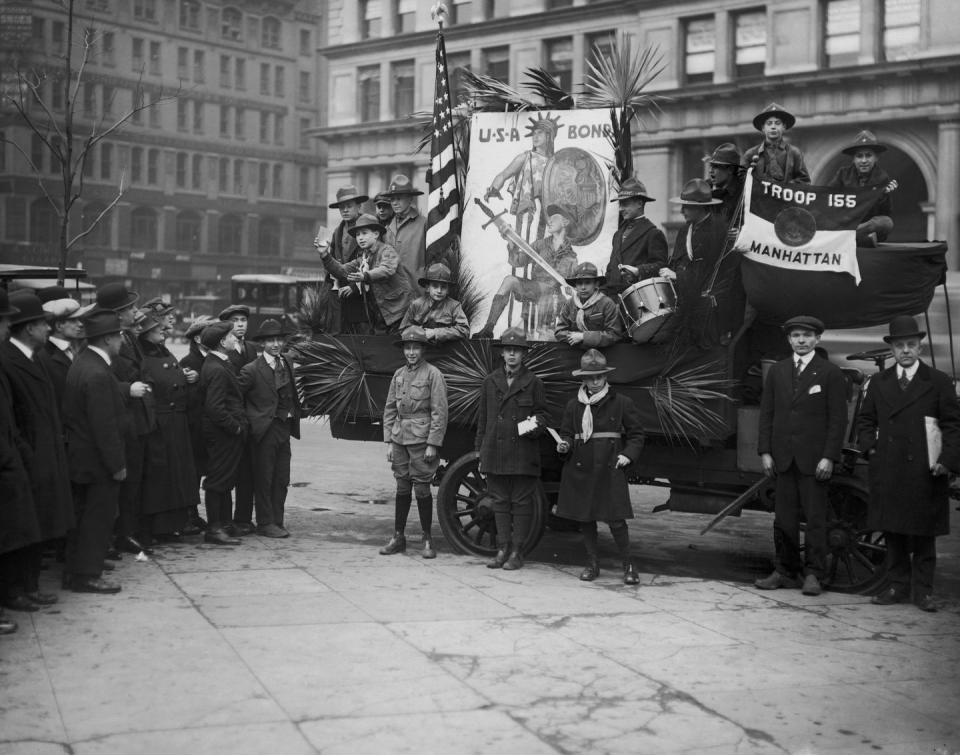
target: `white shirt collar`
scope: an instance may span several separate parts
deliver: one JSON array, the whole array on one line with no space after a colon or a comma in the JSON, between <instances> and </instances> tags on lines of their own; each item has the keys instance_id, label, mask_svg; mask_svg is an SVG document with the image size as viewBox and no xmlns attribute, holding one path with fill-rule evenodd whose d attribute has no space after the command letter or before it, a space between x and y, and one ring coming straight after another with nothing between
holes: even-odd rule
<instances>
[{"instance_id":1,"label":"white shirt collar","mask_svg":"<svg viewBox=\"0 0 960 755\"><path fill-rule=\"evenodd\" d=\"M215 349L208 351L208 354L212 354L220 358L221 360L226 361L230 358L225 354Z\"/></svg>"},{"instance_id":2,"label":"white shirt collar","mask_svg":"<svg viewBox=\"0 0 960 755\"><path fill-rule=\"evenodd\" d=\"M96 346L89 345L86 347L95 353L97 353L108 365L112 365L112 360L108 353Z\"/></svg>"},{"instance_id":3,"label":"white shirt collar","mask_svg":"<svg viewBox=\"0 0 960 755\"><path fill-rule=\"evenodd\" d=\"M20 341L16 338L11 336L9 340L14 345L24 354L28 360L33 360L33 352L27 345Z\"/></svg>"},{"instance_id":4,"label":"white shirt collar","mask_svg":"<svg viewBox=\"0 0 960 755\"><path fill-rule=\"evenodd\" d=\"M908 368L904 368L897 364L897 374L898 378L905 372L908 379L912 380L915 376L919 367L920 362L918 359L912 366Z\"/></svg>"},{"instance_id":5,"label":"white shirt collar","mask_svg":"<svg viewBox=\"0 0 960 755\"><path fill-rule=\"evenodd\" d=\"M71 342L65 339L51 335L48 340L52 343L59 349L64 352L72 359L71 346Z\"/></svg>"},{"instance_id":6,"label":"white shirt collar","mask_svg":"<svg viewBox=\"0 0 960 755\"><path fill-rule=\"evenodd\" d=\"M801 362L801 370L805 370L815 355L815 351L812 350L805 355L801 356L794 354L793 358L794 366L798 360Z\"/></svg>"}]
</instances>

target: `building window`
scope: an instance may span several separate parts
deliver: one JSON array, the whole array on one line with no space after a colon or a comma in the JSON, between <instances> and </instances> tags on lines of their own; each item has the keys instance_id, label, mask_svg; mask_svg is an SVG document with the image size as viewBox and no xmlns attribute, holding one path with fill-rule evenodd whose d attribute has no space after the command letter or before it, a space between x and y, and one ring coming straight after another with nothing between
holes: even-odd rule
<instances>
[{"instance_id":1,"label":"building window","mask_svg":"<svg viewBox=\"0 0 960 755\"><path fill-rule=\"evenodd\" d=\"M828 67L841 67L857 64L860 48L860 0L826 0L824 11L824 64Z\"/></svg>"},{"instance_id":2,"label":"building window","mask_svg":"<svg viewBox=\"0 0 960 755\"><path fill-rule=\"evenodd\" d=\"M61 55L65 53L65 40L66 30L64 22L59 21L54 21L51 26L52 38L52 51L54 54Z\"/></svg>"},{"instance_id":3,"label":"building window","mask_svg":"<svg viewBox=\"0 0 960 755\"><path fill-rule=\"evenodd\" d=\"M109 247L111 243L111 214L107 213L96 223L97 219L106 208L102 203L92 202L85 205L82 210L82 229L92 229L84 238L83 244L88 247Z\"/></svg>"},{"instance_id":4,"label":"building window","mask_svg":"<svg viewBox=\"0 0 960 755\"><path fill-rule=\"evenodd\" d=\"M380 37L382 33L382 21L381 0L360 0L359 6L360 16L360 33L361 39L367 39Z\"/></svg>"},{"instance_id":5,"label":"building window","mask_svg":"<svg viewBox=\"0 0 960 755\"><path fill-rule=\"evenodd\" d=\"M107 65L113 66L115 63L115 36L114 32L104 32L101 39L101 50L102 62Z\"/></svg>"},{"instance_id":6,"label":"building window","mask_svg":"<svg viewBox=\"0 0 960 755\"><path fill-rule=\"evenodd\" d=\"M267 194L269 175L269 167L267 163L261 162L258 167L258 183L257 187L259 196L265 197Z\"/></svg>"},{"instance_id":7,"label":"building window","mask_svg":"<svg viewBox=\"0 0 960 755\"><path fill-rule=\"evenodd\" d=\"M175 179L177 188L186 189L187 183L188 155L183 152L177 152L175 160L176 164Z\"/></svg>"},{"instance_id":8,"label":"building window","mask_svg":"<svg viewBox=\"0 0 960 755\"><path fill-rule=\"evenodd\" d=\"M283 146L285 143L285 119L283 114L276 114L274 117L274 144L278 146Z\"/></svg>"},{"instance_id":9,"label":"building window","mask_svg":"<svg viewBox=\"0 0 960 755\"><path fill-rule=\"evenodd\" d=\"M612 58L615 35L614 31L604 32L594 33L587 36L585 41L587 66L586 71L587 76L591 73L590 65L599 66L600 57L609 60Z\"/></svg>"},{"instance_id":10,"label":"building window","mask_svg":"<svg viewBox=\"0 0 960 755\"><path fill-rule=\"evenodd\" d=\"M85 116L91 117L95 114L96 108L96 85L90 82L85 83L83 88L82 111Z\"/></svg>"},{"instance_id":11,"label":"building window","mask_svg":"<svg viewBox=\"0 0 960 755\"><path fill-rule=\"evenodd\" d=\"M143 21L153 23L157 22L156 0L133 0L133 16L135 20Z\"/></svg>"},{"instance_id":12,"label":"building window","mask_svg":"<svg viewBox=\"0 0 960 755\"><path fill-rule=\"evenodd\" d=\"M243 232L243 218L237 215L230 214L222 216L218 225L218 249L221 254L240 254L242 248L241 244Z\"/></svg>"},{"instance_id":13,"label":"building window","mask_svg":"<svg viewBox=\"0 0 960 755\"><path fill-rule=\"evenodd\" d=\"M234 81L236 89L241 90L246 90L245 64L245 60L239 57L235 59L234 74Z\"/></svg>"},{"instance_id":14,"label":"building window","mask_svg":"<svg viewBox=\"0 0 960 755\"><path fill-rule=\"evenodd\" d=\"M86 9L96 12L109 12L111 9L109 0L85 0L84 5Z\"/></svg>"},{"instance_id":15,"label":"building window","mask_svg":"<svg viewBox=\"0 0 960 755\"><path fill-rule=\"evenodd\" d=\"M184 99L177 99L177 130L180 132L187 132L188 114L188 100Z\"/></svg>"},{"instance_id":16,"label":"building window","mask_svg":"<svg viewBox=\"0 0 960 755\"><path fill-rule=\"evenodd\" d=\"M50 173L58 175L61 173L62 159L57 157L57 153L61 150L62 144L61 136L54 135L49 138L53 148L50 152L50 160L49 169ZM3 152L3 149L0 149L0 156Z\"/></svg>"},{"instance_id":17,"label":"building window","mask_svg":"<svg viewBox=\"0 0 960 755\"><path fill-rule=\"evenodd\" d=\"M98 147L92 146L91 145L83 155L82 160L82 175L86 178L94 178L94 166Z\"/></svg>"},{"instance_id":18,"label":"building window","mask_svg":"<svg viewBox=\"0 0 960 755\"><path fill-rule=\"evenodd\" d=\"M270 86L271 72L270 65L266 63L260 63L260 94L266 96L270 96Z\"/></svg>"},{"instance_id":19,"label":"building window","mask_svg":"<svg viewBox=\"0 0 960 755\"><path fill-rule=\"evenodd\" d=\"M221 37L226 40L233 41L241 41L243 36L243 20L242 13L234 7L228 7L223 10L221 14Z\"/></svg>"},{"instance_id":20,"label":"building window","mask_svg":"<svg viewBox=\"0 0 960 755\"><path fill-rule=\"evenodd\" d=\"M100 179L106 181L110 180L112 176L113 158L114 149L112 144L106 143L100 144Z\"/></svg>"},{"instance_id":21,"label":"building window","mask_svg":"<svg viewBox=\"0 0 960 755\"><path fill-rule=\"evenodd\" d=\"M455 106L465 95L464 76L464 72L471 70L470 59L471 57L470 52L460 52L447 55L447 67L449 83L452 100L451 104Z\"/></svg>"},{"instance_id":22,"label":"building window","mask_svg":"<svg viewBox=\"0 0 960 755\"><path fill-rule=\"evenodd\" d=\"M31 142L30 159L34 170L38 173L42 173L44 169L44 158L46 153L45 146L40 135L36 133L31 133Z\"/></svg>"},{"instance_id":23,"label":"building window","mask_svg":"<svg viewBox=\"0 0 960 755\"><path fill-rule=\"evenodd\" d=\"M565 8L573 6L573 0L547 0L547 10L553 10Z\"/></svg>"},{"instance_id":24,"label":"building window","mask_svg":"<svg viewBox=\"0 0 960 755\"><path fill-rule=\"evenodd\" d=\"M395 118L404 118L414 111L414 92L415 88L414 73L414 62L410 61L394 62L391 67L391 74L393 86L393 114Z\"/></svg>"},{"instance_id":25,"label":"building window","mask_svg":"<svg viewBox=\"0 0 960 755\"><path fill-rule=\"evenodd\" d=\"M309 72L299 71L298 91L298 95L300 103L309 103L311 100L311 80Z\"/></svg>"},{"instance_id":26,"label":"building window","mask_svg":"<svg viewBox=\"0 0 960 755\"><path fill-rule=\"evenodd\" d=\"M261 46L266 49L280 49L281 24L279 20L273 17L267 17L263 19L261 27Z\"/></svg>"},{"instance_id":27,"label":"building window","mask_svg":"<svg viewBox=\"0 0 960 755\"><path fill-rule=\"evenodd\" d=\"M736 76L740 78L754 76L762 76L765 71L767 39L767 22L765 10L756 10L735 14L735 52L734 65Z\"/></svg>"},{"instance_id":28,"label":"building window","mask_svg":"<svg viewBox=\"0 0 960 755\"><path fill-rule=\"evenodd\" d=\"M31 23L31 40L37 45L42 47L46 46L45 25L47 19L37 16L33 16Z\"/></svg>"},{"instance_id":29,"label":"building window","mask_svg":"<svg viewBox=\"0 0 960 755\"><path fill-rule=\"evenodd\" d=\"M278 163L273 165L272 172L272 193L273 197L278 198L282 197L283 191L283 165Z\"/></svg>"},{"instance_id":30,"label":"building window","mask_svg":"<svg viewBox=\"0 0 960 755\"><path fill-rule=\"evenodd\" d=\"M310 138L307 131L311 128L311 122L309 118L299 118L299 130L298 141L299 149L304 150L308 150L310 147Z\"/></svg>"},{"instance_id":31,"label":"building window","mask_svg":"<svg viewBox=\"0 0 960 755\"><path fill-rule=\"evenodd\" d=\"M192 125L194 133L203 134L204 126L204 100L193 100L193 121Z\"/></svg>"},{"instance_id":32,"label":"building window","mask_svg":"<svg viewBox=\"0 0 960 755\"><path fill-rule=\"evenodd\" d=\"M229 138L230 132L230 108L226 105L220 105L220 136L222 137Z\"/></svg>"},{"instance_id":33,"label":"building window","mask_svg":"<svg viewBox=\"0 0 960 755\"><path fill-rule=\"evenodd\" d=\"M160 93L153 93L150 95L149 118L150 127L155 128L161 128L160 97Z\"/></svg>"},{"instance_id":34,"label":"building window","mask_svg":"<svg viewBox=\"0 0 960 755\"><path fill-rule=\"evenodd\" d=\"M139 71L143 69L145 64L144 49L145 51L145 40L142 38L133 37L131 43L131 54L132 70Z\"/></svg>"},{"instance_id":35,"label":"building window","mask_svg":"<svg viewBox=\"0 0 960 755\"><path fill-rule=\"evenodd\" d=\"M447 4L450 11L450 23L455 24L464 24L471 23L472 19L472 11L473 5L471 0L453 0L451 4Z\"/></svg>"},{"instance_id":36,"label":"building window","mask_svg":"<svg viewBox=\"0 0 960 755\"><path fill-rule=\"evenodd\" d=\"M570 37L550 40L545 41L546 59L546 70L559 82L560 88L569 93L572 89L573 59L573 41Z\"/></svg>"},{"instance_id":37,"label":"building window","mask_svg":"<svg viewBox=\"0 0 960 755\"><path fill-rule=\"evenodd\" d=\"M241 107L237 107L235 113L235 138L241 140L245 139L245 122L246 118L245 113L245 109Z\"/></svg>"},{"instance_id":38,"label":"building window","mask_svg":"<svg viewBox=\"0 0 960 755\"><path fill-rule=\"evenodd\" d=\"M260 222L258 244L259 253L263 255L276 256L280 256L280 222L273 218L262 218Z\"/></svg>"},{"instance_id":39,"label":"building window","mask_svg":"<svg viewBox=\"0 0 960 755\"><path fill-rule=\"evenodd\" d=\"M114 102L116 91L112 85L104 84L101 91L102 105L101 113L104 117L108 117L112 115Z\"/></svg>"},{"instance_id":40,"label":"building window","mask_svg":"<svg viewBox=\"0 0 960 755\"><path fill-rule=\"evenodd\" d=\"M269 139L269 122L270 114L261 110L259 113L259 139L261 143L268 143Z\"/></svg>"},{"instance_id":41,"label":"building window","mask_svg":"<svg viewBox=\"0 0 960 755\"><path fill-rule=\"evenodd\" d=\"M47 244L54 241L56 230L59 226L59 222L46 197L34 201L30 207L30 240L36 243Z\"/></svg>"},{"instance_id":42,"label":"building window","mask_svg":"<svg viewBox=\"0 0 960 755\"><path fill-rule=\"evenodd\" d=\"M277 66L275 69L274 96L281 97L285 96L285 70L283 66Z\"/></svg>"},{"instance_id":43,"label":"building window","mask_svg":"<svg viewBox=\"0 0 960 755\"><path fill-rule=\"evenodd\" d=\"M193 211L181 211L176 218L176 250L184 252L200 252L201 216L197 213Z\"/></svg>"},{"instance_id":44,"label":"building window","mask_svg":"<svg viewBox=\"0 0 960 755\"><path fill-rule=\"evenodd\" d=\"M301 29L299 33L299 54L303 57L308 57L313 54L311 30L306 29Z\"/></svg>"},{"instance_id":45,"label":"building window","mask_svg":"<svg viewBox=\"0 0 960 755\"><path fill-rule=\"evenodd\" d=\"M510 62L509 47L503 47L489 48L482 50L482 58L483 72L487 75L500 81L505 83L509 83L510 75Z\"/></svg>"},{"instance_id":46,"label":"building window","mask_svg":"<svg viewBox=\"0 0 960 755\"><path fill-rule=\"evenodd\" d=\"M160 42L152 41L150 43L150 73L158 76L161 72L161 46Z\"/></svg>"},{"instance_id":47,"label":"building window","mask_svg":"<svg viewBox=\"0 0 960 755\"><path fill-rule=\"evenodd\" d=\"M405 33L410 33L416 31L416 8L417 4L416 0L394 0L395 4L394 27L394 33L398 34Z\"/></svg>"},{"instance_id":48,"label":"building window","mask_svg":"<svg viewBox=\"0 0 960 755\"><path fill-rule=\"evenodd\" d=\"M203 190L203 161L204 159L202 155L197 154L192 156L191 165L191 185L194 190Z\"/></svg>"},{"instance_id":49,"label":"building window","mask_svg":"<svg viewBox=\"0 0 960 755\"><path fill-rule=\"evenodd\" d=\"M179 78L186 79L188 75L189 50L184 47L178 47L177 54L177 74Z\"/></svg>"},{"instance_id":50,"label":"building window","mask_svg":"<svg viewBox=\"0 0 960 755\"><path fill-rule=\"evenodd\" d=\"M233 194L242 195L246 193L244 182L244 162L238 159L233 161Z\"/></svg>"},{"instance_id":51,"label":"building window","mask_svg":"<svg viewBox=\"0 0 960 755\"><path fill-rule=\"evenodd\" d=\"M130 164L131 176L131 182L135 184L141 183L142 179L142 173L143 151L142 147L133 147L131 150Z\"/></svg>"},{"instance_id":52,"label":"building window","mask_svg":"<svg viewBox=\"0 0 960 755\"><path fill-rule=\"evenodd\" d=\"M131 212L131 246L137 250L155 250L157 246L157 214L152 208L138 207Z\"/></svg>"},{"instance_id":53,"label":"building window","mask_svg":"<svg viewBox=\"0 0 960 755\"><path fill-rule=\"evenodd\" d=\"M179 24L181 29L191 31L200 31L200 11L201 13L200 3L195 0L181 0L179 10Z\"/></svg>"},{"instance_id":54,"label":"building window","mask_svg":"<svg viewBox=\"0 0 960 755\"><path fill-rule=\"evenodd\" d=\"M307 202L311 200L310 179L310 166L301 166L299 170L299 197L300 201Z\"/></svg>"},{"instance_id":55,"label":"building window","mask_svg":"<svg viewBox=\"0 0 960 755\"><path fill-rule=\"evenodd\" d=\"M231 60L229 56L221 55L220 58L220 64L219 85L222 87L227 88L231 87Z\"/></svg>"},{"instance_id":56,"label":"building window","mask_svg":"<svg viewBox=\"0 0 960 755\"><path fill-rule=\"evenodd\" d=\"M510 16L510 0L485 0L485 19L504 18Z\"/></svg>"},{"instance_id":57,"label":"building window","mask_svg":"<svg viewBox=\"0 0 960 755\"><path fill-rule=\"evenodd\" d=\"M684 78L686 83L690 84L712 82L716 59L716 45L715 22L713 16L688 20L685 25L685 43Z\"/></svg>"},{"instance_id":58,"label":"building window","mask_svg":"<svg viewBox=\"0 0 960 755\"><path fill-rule=\"evenodd\" d=\"M218 165L218 188L221 193L227 193L229 186L229 170L230 160L227 158L219 158Z\"/></svg>"},{"instance_id":59,"label":"building window","mask_svg":"<svg viewBox=\"0 0 960 755\"><path fill-rule=\"evenodd\" d=\"M919 48L920 28L920 0L883 0L882 10L883 26L883 52L885 61L894 61L910 59L916 56Z\"/></svg>"},{"instance_id":60,"label":"building window","mask_svg":"<svg viewBox=\"0 0 960 755\"><path fill-rule=\"evenodd\" d=\"M201 83L205 82L205 55L203 50L195 50L193 57L193 76L194 82Z\"/></svg>"},{"instance_id":61,"label":"building window","mask_svg":"<svg viewBox=\"0 0 960 755\"><path fill-rule=\"evenodd\" d=\"M380 117L380 65L358 68L360 117L363 122L377 121Z\"/></svg>"},{"instance_id":62,"label":"building window","mask_svg":"<svg viewBox=\"0 0 960 755\"><path fill-rule=\"evenodd\" d=\"M159 150L152 149L148 151L147 158L147 181L148 185L158 185L159 154Z\"/></svg>"}]
</instances>

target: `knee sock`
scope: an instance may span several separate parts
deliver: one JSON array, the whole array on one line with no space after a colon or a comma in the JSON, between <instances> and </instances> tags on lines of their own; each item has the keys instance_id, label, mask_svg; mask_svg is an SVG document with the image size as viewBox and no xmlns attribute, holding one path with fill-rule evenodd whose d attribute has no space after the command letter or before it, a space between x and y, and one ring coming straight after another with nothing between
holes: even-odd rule
<instances>
[{"instance_id":1,"label":"knee sock","mask_svg":"<svg viewBox=\"0 0 960 755\"><path fill-rule=\"evenodd\" d=\"M395 511L395 531L401 534L404 533L412 501L412 494L408 492L406 493L398 493L396 494Z\"/></svg>"},{"instance_id":2,"label":"knee sock","mask_svg":"<svg viewBox=\"0 0 960 755\"><path fill-rule=\"evenodd\" d=\"M598 536L597 522L581 522L581 531L584 545L589 561L596 562L598 555Z\"/></svg>"},{"instance_id":3,"label":"knee sock","mask_svg":"<svg viewBox=\"0 0 960 755\"><path fill-rule=\"evenodd\" d=\"M627 562L630 558L630 548L629 531L626 521L622 520L618 520L609 523L610 530L622 561Z\"/></svg>"},{"instance_id":4,"label":"knee sock","mask_svg":"<svg viewBox=\"0 0 960 755\"><path fill-rule=\"evenodd\" d=\"M428 496L422 497L417 497L417 503L419 518L422 530L425 536L429 538L431 536L433 507L433 501L432 496Z\"/></svg>"}]
</instances>

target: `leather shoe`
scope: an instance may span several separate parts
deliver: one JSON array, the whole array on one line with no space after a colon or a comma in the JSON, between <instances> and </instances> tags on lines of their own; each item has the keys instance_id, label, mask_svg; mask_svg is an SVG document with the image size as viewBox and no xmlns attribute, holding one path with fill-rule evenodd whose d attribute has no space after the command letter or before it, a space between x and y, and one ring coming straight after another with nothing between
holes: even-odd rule
<instances>
[{"instance_id":1,"label":"leather shoe","mask_svg":"<svg viewBox=\"0 0 960 755\"><path fill-rule=\"evenodd\" d=\"M192 522L190 522L180 530L181 535L187 537L198 535L202 533L203 529L198 525Z\"/></svg>"},{"instance_id":2,"label":"leather shoe","mask_svg":"<svg viewBox=\"0 0 960 755\"><path fill-rule=\"evenodd\" d=\"M114 571L116 567L115 566L114 564L108 561L104 561L103 567L103 571Z\"/></svg>"},{"instance_id":3,"label":"leather shoe","mask_svg":"<svg viewBox=\"0 0 960 755\"><path fill-rule=\"evenodd\" d=\"M28 612L34 612L39 610L39 606L29 600L25 595L20 594L13 596L7 597L3 602L2 606L10 610Z\"/></svg>"},{"instance_id":4,"label":"leather shoe","mask_svg":"<svg viewBox=\"0 0 960 755\"><path fill-rule=\"evenodd\" d=\"M17 623L3 616L0 616L0 635L11 634L17 631L18 627Z\"/></svg>"},{"instance_id":5,"label":"leather shoe","mask_svg":"<svg viewBox=\"0 0 960 755\"><path fill-rule=\"evenodd\" d=\"M232 537L222 528L213 528L207 530L204 535L204 542L212 544L230 546L239 545L242 543L239 539Z\"/></svg>"},{"instance_id":6,"label":"leather shoe","mask_svg":"<svg viewBox=\"0 0 960 755\"><path fill-rule=\"evenodd\" d=\"M386 545L379 550L379 555L393 555L399 553L405 552L406 548L406 540L404 535L398 532L397 532Z\"/></svg>"},{"instance_id":7,"label":"leather shoe","mask_svg":"<svg viewBox=\"0 0 960 755\"><path fill-rule=\"evenodd\" d=\"M513 550L505 563L504 563L502 568L509 571L514 570L518 570L522 568L524 564L522 556L519 550Z\"/></svg>"},{"instance_id":8,"label":"leather shoe","mask_svg":"<svg viewBox=\"0 0 960 755\"><path fill-rule=\"evenodd\" d=\"M118 549L114 547L111 547L107 549L106 558L113 561L122 561L122 555Z\"/></svg>"},{"instance_id":9,"label":"leather shoe","mask_svg":"<svg viewBox=\"0 0 960 755\"><path fill-rule=\"evenodd\" d=\"M115 548L119 551L135 554L144 553L147 555L153 555L153 549L140 543L138 540L131 536L124 536L116 538Z\"/></svg>"},{"instance_id":10,"label":"leather shoe","mask_svg":"<svg viewBox=\"0 0 960 755\"><path fill-rule=\"evenodd\" d=\"M432 538L424 538L423 544L422 557L425 559L432 559L436 558L436 552L433 546Z\"/></svg>"},{"instance_id":11,"label":"leather shoe","mask_svg":"<svg viewBox=\"0 0 960 755\"><path fill-rule=\"evenodd\" d=\"M257 533L258 535L270 538L284 538L289 537L289 533L287 531L275 524L273 523L257 527Z\"/></svg>"},{"instance_id":12,"label":"leather shoe","mask_svg":"<svg viewBox=\"0 0 960 755\"><path fill-rule=\"evenodd\" d=\"M37 591L35 592L31 592L25 593L25 597L30 601L38 605L51 605L58 602L58 596L50 593L42 593Z\"/></svg>"},{"instance_id":13,"label":"leather shoe","mask_svg":"<svg viewBox=\"0 0 960 755\"><path fill-rule=\"evenodd\" d=\"M579 576L580 581L593 581L598 577L600 572L598 564L595 560L588 563Z\"/></svg>"},{"instance_id":14,"label":"leather shoe","mask_svg":"<svg viewBox=\"0 0 960 755\"><path fill-rule=\"evenodd\" d=\"M904 596L896 587L891 587L870 599L872 604L877 605L891 605L903 602Z\"/></svg>"},{"instance_id":15,"label":"leather shoe","mask_svg":"<svg viewBox=\"0 0 960 755\"><path fill-rule=\"evenodd\" d=\"M804 580L802 588L802 594L809 596L816 596L821 594L822 590L821 584L816 576L812 574L807 574Z\"/></svg>"},{"instance_id":16,"label":"leather shoe","mask_svg":"<svg viewBox=\"0 0 960 755\"><path fill-rule=\"evenodd\" d=\"M798 579L784 575L777 571L774 571L767 577L755 580L754 584L758 589L767 590L772 590L782 588L796 588L802 585Z\"/></svg>"},{"instance_id":17,"label":"leather shoe","mask_svg":"<svg viewBox=\"0 0 960 755\"><path fill-rule=\"evenodd\" d=\"M494 569L498 569L503 567L509 557L509 551L505 548L501 548L497 552L493 559L486 564L487 568Z\"/></svg>"},{"instance_id":18,"label":"leather shoe","mask_svg":"<svg viewBox=\"0 0 960 755\"><path fill-rule=\"evenodd\" d=\"M938 608L934 601L933 595L924 595L916 603L917 607L926 612L937 612Z\"/></svg>"},{"instance_id":19,"label":"leather shoe","mask_svg":"<svg viewBox=\"0 0 960 755\"><path fill-rule=\"evenodd\" d=\"M235 522L226 528L229 534L235 537L240 537L249 535L254 533L255 529L252 523L246 522Z\"/></svg>"},{"instance_id":20,"label":"leather shoe","mask_svg":"<svg viewBox=\"0 0 960 755\"><path fill-rule=\"evenodd\" d=\"M640 581L639 575L634 565L628 562L624 564L624 575L623 580L625 585L637 585Z\"/></svg>"},{"instance_id":21,"label":"leather shoe","mask_svg":"<svg viewBox=\"0 0 960 755\"><path fill-rule=\"evenodd\" d=\"M107 594L115 594L121 591L121 585L99 578L87 578L83 579L74 577L72 581L71 588L73 592Z\"/></svg>"}]
</instances>

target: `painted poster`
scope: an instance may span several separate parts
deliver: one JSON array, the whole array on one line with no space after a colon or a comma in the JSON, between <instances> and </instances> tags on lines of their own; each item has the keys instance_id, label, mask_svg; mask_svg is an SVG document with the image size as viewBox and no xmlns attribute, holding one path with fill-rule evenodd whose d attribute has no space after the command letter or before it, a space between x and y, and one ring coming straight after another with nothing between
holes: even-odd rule
<instances>
[{"instance_id":1,"label":"painted poster","mask_svg":"<svg viewBox=\"0 0 960 755\"><path fill-rule=\"evenodd\" d=\"M574 292L563 282L581 262L593 262L602 275L609 260L612 236L617 227L618 207L609 166L613 164L613 151L607 136L610 126L608 110L569 110L510 113L480 113L473 116L461 244L463 264L483 302L470 328L475 335L498 336L509 326L521 326L531 340L553 340L554 322L564 300Z\"/></svg>"}]
</instances>

